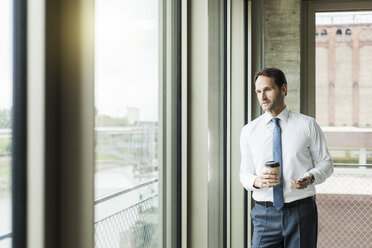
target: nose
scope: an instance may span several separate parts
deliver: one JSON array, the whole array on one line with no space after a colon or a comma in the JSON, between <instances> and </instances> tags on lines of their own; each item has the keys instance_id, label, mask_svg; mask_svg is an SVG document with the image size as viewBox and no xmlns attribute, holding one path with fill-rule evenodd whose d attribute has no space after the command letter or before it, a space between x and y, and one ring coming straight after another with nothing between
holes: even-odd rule
<instances>
[{"instance_id":1,"label":"nose","mask_svg":"<svg viewBox=\"0 0 372 248\"><path fill-rule=\"evenodd\" d=\"M265 92L262 92L260 95L260 99L263 100L267 99L266 98L266 96Z\"/></svg>"}]
</instances>

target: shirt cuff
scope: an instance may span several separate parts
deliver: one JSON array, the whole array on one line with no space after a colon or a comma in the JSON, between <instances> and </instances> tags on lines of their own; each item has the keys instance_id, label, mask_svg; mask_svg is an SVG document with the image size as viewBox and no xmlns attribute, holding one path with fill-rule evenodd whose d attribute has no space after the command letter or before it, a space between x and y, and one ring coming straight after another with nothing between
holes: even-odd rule
<instances>
[{"instance_id":1,"label":"shirt cuff","mask_svg":"<svg viewBox=\"0 0 372 248\"><path fill-rule=\"evenodd\" d=\"M241 179L242 185L248 190L250 190L253 191L258 189L253 186L253 185L257 177L256 175L252 174L241 174Z\"/></svg>"},{"instance_id":2,"label":"shirt cuff","mask_svg":"<svg viewBox=\"0 0 372 248\"><path fill-rule=\"evenodd\" d=\"M319 179L321 178L321 174L318 170L314 168L315 169L311 169L309 172L313 175L315 180L314 181L312 184L313 185L315 185L319 183Z\"/></svg>"}]
</instances>

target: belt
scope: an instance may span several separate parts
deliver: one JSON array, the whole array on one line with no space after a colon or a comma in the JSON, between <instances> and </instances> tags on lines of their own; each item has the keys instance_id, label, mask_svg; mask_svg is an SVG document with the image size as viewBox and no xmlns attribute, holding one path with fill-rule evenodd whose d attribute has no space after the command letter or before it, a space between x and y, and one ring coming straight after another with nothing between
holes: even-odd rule
<instances>
[{"instance_id":1,"label":"belt","mask_svg":"<svg viewBox=\"0 0 372 248\"><path fill-rule=\"evenodd\" d=\"M309 197L302 199L287 203L284 203L283 209L284 208L288 208L309 202L311 202L314 198L315 200L315 196L310 196L312 197ZM261 201L257 201L254 203L267 207L273 207L273 202L267 201L268 202Z\"/></svg>"}]
</instances>

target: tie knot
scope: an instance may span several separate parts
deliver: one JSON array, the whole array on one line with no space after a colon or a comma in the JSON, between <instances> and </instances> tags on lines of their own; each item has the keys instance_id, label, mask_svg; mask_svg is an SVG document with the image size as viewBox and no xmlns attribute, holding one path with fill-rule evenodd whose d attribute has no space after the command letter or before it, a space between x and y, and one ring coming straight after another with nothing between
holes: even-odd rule
<instances>
[{"instance_id":1,"label":"tie knot","mask_svg":"<svg viewBox=\"0 0 372 248\"><path fill-rule=\"evenodd\" d=\"M277 118L273 118L272 120L278 127L279 125L279 120L281 119Z\"/></svg>"}]
</instances>

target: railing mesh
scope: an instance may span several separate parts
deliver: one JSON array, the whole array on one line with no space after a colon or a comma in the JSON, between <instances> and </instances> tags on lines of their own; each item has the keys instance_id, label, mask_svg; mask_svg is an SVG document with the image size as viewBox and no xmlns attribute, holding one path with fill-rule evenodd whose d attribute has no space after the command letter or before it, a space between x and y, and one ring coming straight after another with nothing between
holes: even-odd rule
<instances>
[{"instance_id":1,"label":"railing mesh","mask_svg":"<svg viewBox=\"0 0 372 248\"><path fill-rule=\"evenodd\" d=\"M318 248L330 248L334 247L353 248L372 248L372 168L367 169L355 168L335 168L334 174L324 183L317 186L317 200L319 219ZM95 223L95 248L149 248L158 247L158 195L156 195Z\"/></svg>"},{"instance_id":2,"label":"railing mesh","mask_svg":"<svg viewBox=\"0 0 372 248\"><path fill-rule=\"evenodd\" d=\"M95 223L95 248L147 248L158 247L158 195L156 195L116 214Z\"/></svg>"},{"instance_id":3,"label":"railing mesh","mask_svg":"<svg viewBox=\"0 0 372 248\"><path fill-rule=\"evenodd\" d=\"M318 244L318 248L330 248L334 247L353 248L357 247L362 248L372 248L372 169L365 169L358 168L348 169L336 168L334 174L324 183L317 186L317 201L319 221Z\"/></svg>"}]
</instances>

